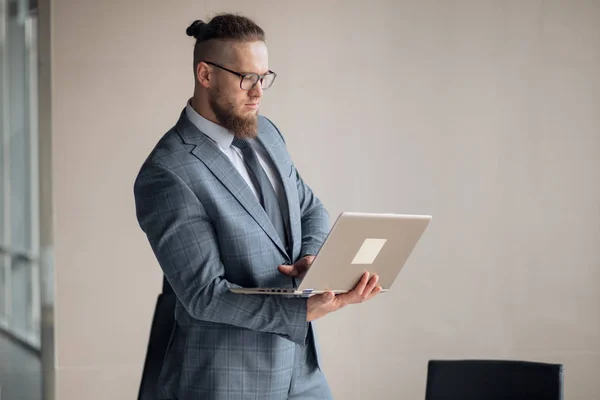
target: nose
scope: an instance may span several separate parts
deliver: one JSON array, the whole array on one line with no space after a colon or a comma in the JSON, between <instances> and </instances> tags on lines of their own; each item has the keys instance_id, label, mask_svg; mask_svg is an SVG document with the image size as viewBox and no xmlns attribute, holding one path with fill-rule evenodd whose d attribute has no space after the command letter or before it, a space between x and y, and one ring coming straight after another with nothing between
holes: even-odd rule
<instances>
[{"instance_id":1,"label":"nose","mask_svg":"<svg viewBox=\"0 0 600 400\"><path fill-rule=\"evenodd\" d=\"M260 81L258 81L256 85L249 91L249 96L255 98L261 98L263 94L263 91L262 86Z\"/></svg>"}]
</instances>

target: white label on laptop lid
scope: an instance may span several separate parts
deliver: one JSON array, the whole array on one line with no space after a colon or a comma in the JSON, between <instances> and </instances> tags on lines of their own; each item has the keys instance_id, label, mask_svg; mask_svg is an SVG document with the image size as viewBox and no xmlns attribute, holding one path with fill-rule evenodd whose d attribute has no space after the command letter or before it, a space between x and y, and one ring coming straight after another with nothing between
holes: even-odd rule
<instances>
[{"instance_id":1,"label":"white label on laptop lid","mask_svg":"<svg viewBox=\"0 0 600 400\"><path fill-rule=\"evenodd\" d=\"M387 239L383 239L367 238L365 240L353 259L352 264L372 264L387 241Z\"/></svg>"}]
</instances>

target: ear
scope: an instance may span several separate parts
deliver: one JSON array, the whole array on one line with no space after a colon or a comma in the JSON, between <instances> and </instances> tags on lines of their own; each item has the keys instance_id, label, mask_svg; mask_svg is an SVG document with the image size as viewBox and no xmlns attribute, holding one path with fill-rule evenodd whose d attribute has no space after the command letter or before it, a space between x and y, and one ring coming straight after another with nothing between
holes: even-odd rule
<instances>
[{"instance_id":1,"label":"ear","mask_svg":"<svg viewBox=\"0 0 600 400\"><path fill-rule=\"evenodd\" d=\"M212 79L212 73L208 65L203 62L197 64L195 73L198 84L205 88L211 87Z\"/></svg>"}]
</instances>

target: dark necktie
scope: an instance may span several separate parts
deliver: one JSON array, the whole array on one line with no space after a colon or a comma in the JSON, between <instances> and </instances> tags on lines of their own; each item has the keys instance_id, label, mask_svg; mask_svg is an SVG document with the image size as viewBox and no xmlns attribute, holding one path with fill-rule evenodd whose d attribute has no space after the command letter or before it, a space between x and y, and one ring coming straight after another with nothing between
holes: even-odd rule
<instances>
[{"instance_id":1,"label":"dark necktie","mask_svg":"<svg viewBox=\"0 0 600 400\"><path fill-rule=\"evenodd\" d=\"M262 167L255 152L247 141L239 138L234 138L232 144L241 150L247 170L257 192L261 204L280 237L284 246L288 251L288 244L286 230L277 195L266 173Z\"/></svg>"}]
</instances>

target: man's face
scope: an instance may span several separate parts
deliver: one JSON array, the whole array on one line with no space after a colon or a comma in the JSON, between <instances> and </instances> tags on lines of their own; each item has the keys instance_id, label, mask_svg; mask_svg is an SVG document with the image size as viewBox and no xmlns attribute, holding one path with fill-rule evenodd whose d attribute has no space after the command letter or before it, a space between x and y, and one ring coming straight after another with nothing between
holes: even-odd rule
<instances>
[{"instance_id":1,"label":"man's face","mask_svg":"<svg viewBox=\"0 0 600 400\"><path fill-rule=\"evenodd\" d=\"M240 86L241 77L212 65L214 82L209 89L209 103L219 123L233 133L236 137L245 138L252 138L257 136L257 119L259 106L263 92L260 81L250 90L243 90ZM268 72L268 54L266 44L261 41L232 44L227 59L228 63L221 60L214 60L214 62L236 72L244 74L249 73L263 74Z\"/></svg>"}]
</instances>

